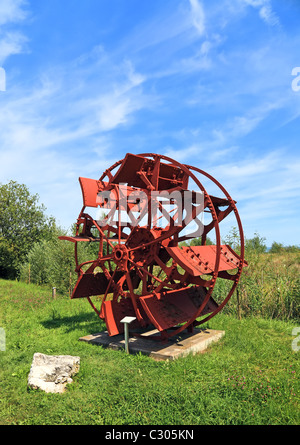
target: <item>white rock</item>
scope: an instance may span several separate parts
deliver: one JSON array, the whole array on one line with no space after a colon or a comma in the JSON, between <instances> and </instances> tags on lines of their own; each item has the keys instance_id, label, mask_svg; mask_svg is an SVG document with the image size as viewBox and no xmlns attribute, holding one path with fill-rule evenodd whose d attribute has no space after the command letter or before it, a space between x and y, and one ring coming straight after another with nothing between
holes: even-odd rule
<instances>
[{"instance_id":1,"label":"white rock","mask_svg":"<svg viewBox=\"0 0 300 445\"><path fill-rule=\"evenodd\" d=\"M65 391L66 385L73 382L71 377L79 371L80 365L80 357L67 355L61 356L52 356L39 353L34 353L33 359L29 375L28 376L28 387L35 389L40 389L48 393L62 393Z\"/></svg>"}]
</instances>

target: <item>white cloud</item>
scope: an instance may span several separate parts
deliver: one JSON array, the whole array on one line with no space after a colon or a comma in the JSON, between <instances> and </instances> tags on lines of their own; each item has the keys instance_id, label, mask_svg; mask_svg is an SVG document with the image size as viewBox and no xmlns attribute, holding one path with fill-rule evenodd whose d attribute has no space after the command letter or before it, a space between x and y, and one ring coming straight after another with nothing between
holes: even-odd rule
<instances>
[{"instance_id":1,"label":"white cloud","mask_svg":"<svg viewBox=\"0 0 300 445\"><path fill-rule=\"evenodd\" d=\"M1 0L0 3L0 25L3 25L9 23L13 23L24 20L26 18L27 14L25 10L23 9L25 5L26 7L27 2L23 0Z\"/></svg>"},{"instance_id":2,"label":"white cloud","mask_svg":"<svg viewBox=\"0 0 300 445\"><path fill-rule=\"evenodd\" d=\"M145 76L141 74L136 72L132 63L130 60L126 60L124 63L125 69L127 72L127 74L129 82L129 86L130 88L138 86L145 82L146 78Z\"/></svg>"},{"instance_id":3,"label":"white cloud","mask_svg":"<svg viewBox=\"0 0 300 445\"><path fill-rule=\"evenodd\" d=\"M191 8L192 18L193 25L201 36L204 34L205 28L205 15L202 3L198 0L189 0Z\"/></svg>"},{"instance_id":4,"label":"white cloud","mask_svg":"<svg viewBox=\"0 0 300 445\"><path fill-rule=\"evenodd\" d=\"M22 52L24 48L24 44L27 40L25 36L20 33L16 32L10 32L5 34L1 39L0 37L0 63L3 64L6 59L10 56L16 54L18 54Z\"/></svg>"},{"instance_id":5,"label":"white cloud","mask_svg":"<svg viewBox=\"0 0 300 445\"><path fill-rule=\"evenodd\" d=\"M88 76L88 73L83 73L83 78L79 70L76 74L83 86L80 92L76 91L76 96L80 95L80 99L76 102L75 98L72 97L72 113L77 119L81 119L84 115L89 116L89 120L85 121L84 126L91 134L110 131L122 125L130 123L135 112L141 109L151 106L151 99L145 96L143 92L143 84L146 80L146 77L136 71L131 61L127 59L117 67L109 60L105 59L100 69L110 74L109 78L101 80L105 84L105 88L99 85L97 79L93 79L93 85L87 86L84 76ZM96 70L96 66L91 65L90 69L90 73ZM71 83L75 85L76 81ZM85 99L81 98L85 96Z\"/></svg>"},{"instance_id":6,"label":"white cloud","mask_svg":"<svg viewBox=\"0 0 300 445\"><path fill-rule=\"evenodd\" d=\"M106 84L105 92L101 90L97 95L97 82L93 79L93 85L88 83L89 73L74 74L82 78L80 87L70 71L66 70L56 77L55 81L50 81L51 76L44 74L40 86L35 86L32 90L20 91L15 86L14 93L7 92L3 98L0 114L0 140L3 153L6 149L9 153L22 147L22 151L33 152L87 138L112 130L120 125L128 123L130 117L135 111L148 106L148 99L143 97L143 93L141 87L142 77L135 73L131 65L129 72L124 71L122 80L111 78L111 82Z\"/></svg>"},{"instance_id":7,"label":"white cloud","mask_svg":"<svg viewBox=\"0 0 300 445\"><path fill-rule=\"evenodd\" d=\"M0 0L0 26L2 26L0 33L0 63L3 64L6 59L12 55L21 53L24 49L24 45L27 40L25 36L21 33L16 31L13 31L9 28L11 24L15 25L15 24L24 20L27 16L27 12L23 9L27 3L23 0Z\"/></svg>"},{"instance_id":8,"label":"white cloud","mask_svg":"<svg viewBox=\"0 0 300 445\"><path fill-rule=\"evenodd\" d=\"M112 130L120 125L125 124L128 122L130 115L142 107L142 104L139 103L139 100L135 100L133 97L121 96L114 94L110 94L99 98L99 111L96 110L99 126L99 131L108 131Z\"/></svg>"},{"instance_id":9,"label":"white cloud","mask_svg":"<svg viewBox=\"0 0 300 445\"><path fill-rule=\"evenodd\" d=\"M255 8L258 8L260 18L268 24L273 26L279 24L279 19L277 15L274 12L272 8L271 0L241 0L243 1L248 5L249 5Z\"/></svg>"},{"instance_id":10,"label":"white cloud","mask_svg":"<svg viewBox=\"0 0 300 445\"><path fill-rule=\"evenodd\" d=\"M164 155L169 157L175 160L180 162L184 162L188 163L190 159L196 158L196 160L201 152L203 155L203 147L199 144L192 144L192 145L180 150L176 150L171 147L166 147L163 153Z\"/></svg>"}]
</instances>

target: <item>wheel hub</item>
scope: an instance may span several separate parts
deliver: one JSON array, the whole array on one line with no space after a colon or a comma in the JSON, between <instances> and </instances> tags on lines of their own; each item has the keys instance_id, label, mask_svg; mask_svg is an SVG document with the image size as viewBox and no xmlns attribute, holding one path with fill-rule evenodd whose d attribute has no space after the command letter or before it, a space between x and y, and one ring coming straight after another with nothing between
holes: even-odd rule
<instances>
[{"instance_id":1,"label":"wheel hub","mask_svg":"<svg viewBox=\"0 0 300 445\"><path fill-rule=\"evenodd\" d=\"M157 243L153 242L157 236L154 235L151 230L149 231L145 228L136 228L127 243L128 249L133 249L130 253L130 257L134 262L140 266L145 266L151 264L154 260L155 254L157 254L159 247ZM148 245L148 243L152 243Z\"/></svg>"},{"instance_id":2,"label":"wheel hub","mask_svg":"<svg viewBox=\"0 0 300 445\"><path fill-rule=\"evenodd\" d=\"M115 246L113 252L113 258L114 262L119 268L119 270L127 270L128 252L128 250L125 245L121 244L119 244Z\"/></svg>"}]
</instances>

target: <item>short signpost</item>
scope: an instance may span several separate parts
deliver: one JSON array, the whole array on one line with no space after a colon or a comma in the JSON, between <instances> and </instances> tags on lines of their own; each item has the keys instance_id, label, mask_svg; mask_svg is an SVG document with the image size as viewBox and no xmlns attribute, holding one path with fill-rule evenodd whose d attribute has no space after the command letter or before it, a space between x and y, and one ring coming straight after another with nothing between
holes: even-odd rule
<instances>
[{"instance_id":1,"label":"short signpost","mask_svg":"<svg viewBox=\"0 0 300 445\"><path fill-rule=\"evenodd\" d=\"M125 345L125 349L126 353L129 353L129 325L132 321L136 320L136 317L129 316L125 316L121 321L121 323L124 323L124 331Z\"/></svg>"}]
</instances>

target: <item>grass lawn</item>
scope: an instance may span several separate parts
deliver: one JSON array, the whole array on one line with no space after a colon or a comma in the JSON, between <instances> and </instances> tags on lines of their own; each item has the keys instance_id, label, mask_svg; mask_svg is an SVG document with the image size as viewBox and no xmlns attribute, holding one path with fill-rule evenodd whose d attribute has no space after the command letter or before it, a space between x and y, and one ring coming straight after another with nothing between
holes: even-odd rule
<instances>
[{"instance_id":1,"label":"grass lawn","mask_svg":"<svg viewBox=\"0 0 300 445\"><path fill-rule=\"evenodd\" d=\"M210 320L206 327L225 330L225 337L205 353L178 359L173 362L165 361L157 362L143 355L126 355L124 351L115 351L77 341L79 337L104 330L105 326L84 300L71 300L66 296L57 295L57 300L52 300L51 291L31 284L0 280L0 327L4 328L6 336L6 351L0 351L0 424L44 424L159 425L199 425L232 424L237 425L300 424L299 397L300 352L292 351L292 329L300 324L259 318L244 318L240 321L231 315L220 314ZM64 394L50 394L27 389L27 379L34 352L57 355L69 354L81 356L81 369Z\"/></svg>"}]
</instances>

